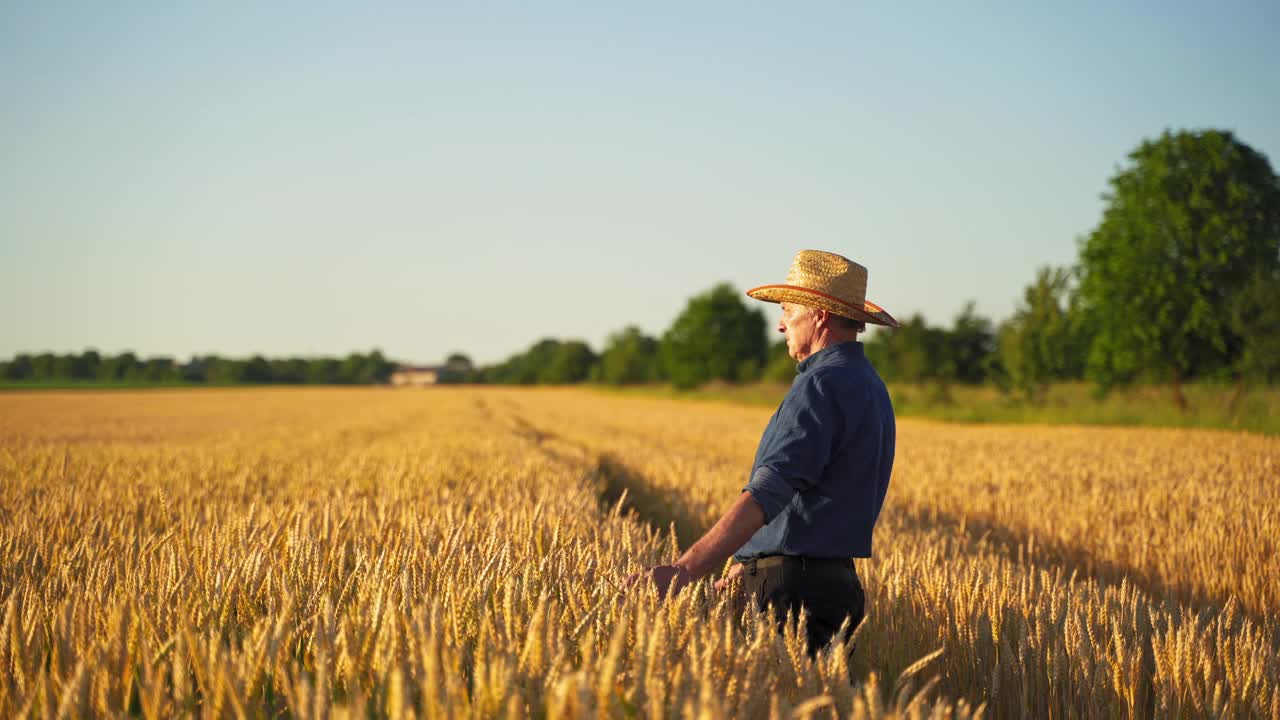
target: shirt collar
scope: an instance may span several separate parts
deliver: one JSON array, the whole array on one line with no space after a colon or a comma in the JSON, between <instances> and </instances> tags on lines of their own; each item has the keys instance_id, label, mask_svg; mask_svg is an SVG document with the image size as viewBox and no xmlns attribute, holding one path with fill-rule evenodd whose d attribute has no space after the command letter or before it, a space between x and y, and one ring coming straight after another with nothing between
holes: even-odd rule
<instances>
[{"instance_id":1,"label":"shirt collar","mask_svg":"<svg viewBox=\"0 0 1280 720\"><path fill-rule=\"evenodd\" d=\"M842 357L858 357L863 355L863 344L858 341L848 341L829 346L810 355L797 365L798 374L811 369L832 363Z\"/></svg>"}]
</instances>

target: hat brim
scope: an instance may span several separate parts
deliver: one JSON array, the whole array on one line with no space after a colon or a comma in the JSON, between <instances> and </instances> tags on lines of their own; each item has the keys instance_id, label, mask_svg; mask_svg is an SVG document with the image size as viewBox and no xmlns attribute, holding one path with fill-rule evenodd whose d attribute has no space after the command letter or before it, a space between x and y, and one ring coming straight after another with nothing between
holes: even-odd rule
<instances>
[{"instance_id":1,"label":"hat brim","mask_svg":"<svg viewBox=\"0 0 1280 720\"><path fill-rule=\"evenodd\" d=\"M790 302L824 310L852 319L868 323L894 328L899 328L899 323L889 313L879 306L867 300L861 308L847 303L833 296L805 287L783 284L774 284L756 287L746 291L748 296L758 300L775 303Z\"/></svg>"}]
</instances>

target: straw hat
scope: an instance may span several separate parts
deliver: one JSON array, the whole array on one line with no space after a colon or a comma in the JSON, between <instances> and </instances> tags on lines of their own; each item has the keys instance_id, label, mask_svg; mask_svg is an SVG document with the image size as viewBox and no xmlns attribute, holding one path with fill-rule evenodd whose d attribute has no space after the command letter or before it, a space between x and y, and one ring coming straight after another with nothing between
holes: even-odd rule
<instances>
[{"instance_id":1,"label":"straw hat","mask_svg":"<svg viewBox=\"0 0 1280 720\"><path fill-rule=\"evenodd\" d=\"M763 285L746 291L747 296L763 301L778 303L786 302L799 304L820 309L863 322L897 328L900 324L883 309L865 298L868 272L865 267L837 254L815 250L802 250L796 254L784 284Z\"/></svg>"}]
</instances>

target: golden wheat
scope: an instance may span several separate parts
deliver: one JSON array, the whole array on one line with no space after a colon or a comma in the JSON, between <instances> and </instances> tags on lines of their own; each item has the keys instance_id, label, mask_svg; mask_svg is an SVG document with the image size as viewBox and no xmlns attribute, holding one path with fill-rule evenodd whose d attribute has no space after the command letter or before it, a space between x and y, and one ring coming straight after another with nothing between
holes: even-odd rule
<instances>
[{"instance_id":1,"label":"golden wheat","mask_svg":"<svg viewBox=\"0 0 1280 720\"><path fill-rule=\"evenodd\" d=\"M1280 554L1276 545L1280 534L1280 439L1221 432L1062 427L971 426L903 420L890 495L875 538L875 560L859 562L872 616L861 636L855 670L893 672L940 646L939 689L951 697L986 703L993 715L1247 715L1280 716ZM597 455L607 479L625 488L643 516L672 524L687 543L714 521L744 484L765 417L758 409L533 390L503 394L499 401L521 424Z\"/></svg>"},{"instance_id":2,"label":"golden wheat","mask_svg":"<svg viewBox=\"0 0 1280 720\"><path fill-rule=\"evenodd\" d=\"M872 560L859 562L870 605L850 668L839 648L809 661L795 626L780 636L754 607L741 616L704 581L663 604L648 589L618 597L619 580L643 565L669 560L724 510L740 489L767 414L757 409L613 397L566 390L446 389L428 391L334 390L4 394L0 406L0 716L220 716L571 717L809 717L1094 715L1280 716L1280 631L1276 623L1277 442L1244 435L1035 428L972 428L902 421L895 474Z\"/></svg>"}]
</instances>

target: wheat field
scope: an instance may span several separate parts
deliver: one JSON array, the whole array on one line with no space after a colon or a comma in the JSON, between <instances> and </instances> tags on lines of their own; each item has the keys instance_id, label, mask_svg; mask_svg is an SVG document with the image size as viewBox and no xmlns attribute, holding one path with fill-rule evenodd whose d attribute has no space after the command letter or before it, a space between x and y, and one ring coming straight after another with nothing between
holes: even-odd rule
<instances>
[{"instance_id":1,"label":"wheat field","mask_svg":"<svg viewBox=\"0 0 1280 720\"><path fill-rule=\"evenodd\" d=\"M871 559L857 561L869 605L851 657L837 646L810 660L794 625L779 635L759 608L738 609L705 579L664 603L649 589L620 594L621 579L644 566L671 560L727 509L741 489L769 410L559 389L441 388L418 392L352 388L0 394L0 717L741 717L1280 717L1280 439L1207 431L956 425L900 419L897 462Z\"/></svg>"}]
</instances>

